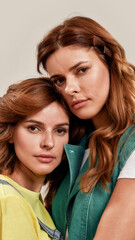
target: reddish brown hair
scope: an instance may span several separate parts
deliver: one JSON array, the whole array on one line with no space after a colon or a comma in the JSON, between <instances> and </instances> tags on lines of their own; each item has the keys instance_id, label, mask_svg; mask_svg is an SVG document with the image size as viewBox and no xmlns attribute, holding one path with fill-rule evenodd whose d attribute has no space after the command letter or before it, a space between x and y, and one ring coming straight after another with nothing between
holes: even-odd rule
<instances>
[{"instance_id":1,"label":"reddish brown hair","mask_svg":"<svg viewBox=\"0 0 135 240\"><path fill-rule=\"evenodd\" d=\"M104 107L103 116L109 120L109 123L101 128L93 132L90 141L90 165L88 171L83 175L81 183L81 189L89 191L94 187L97 182L101 181L104 187L107 187L106 183L110 182L110 178L115 165L118 144L120 137L123 133L131 124L135 123L134 117L135 115L135 67L131 64L127 62L124 49L112 36L111 34L95 21L89 18L77 16L66 20L61 24L52 29L43 39L38 46L38 55L37 68L40 73L40 65L46 70L46 62L49 56L62 47L66 47L71 45L75 45L92 48L104 64L108 67L110 74L110 91L108 99ZM96 158L98 154L98 164Z\"/></svg>"},{"instance_id":2,"label":"reddish brown hair","mask_svg":"<svg viewBox=\"0 0 135 240\"><path fill-rule=\"evenodd\" d=\"M12 137L13 132L13 128L18 122L23 120L28 116L33 114L39 111L53 102L56 101L62 106L65 111L69 114L69 113L63 99L57 91L54 85L49 79L45 78L31 78L33 79L28 79L18 83L11 85L4 96L0 98L0 174L7 170L12 173L14 171L14 167L16 162L16 156L13 144L8 143ZM63 155L63 160L61 163L52 173L48 174L45 180L45 183L48 183L48 188L52 190L50 192L52 196L56 190L59 183L64 176L67 168L66 159L65 155ZM47 197L50 198L50 195Z\"/></svg>"}]
</instances>

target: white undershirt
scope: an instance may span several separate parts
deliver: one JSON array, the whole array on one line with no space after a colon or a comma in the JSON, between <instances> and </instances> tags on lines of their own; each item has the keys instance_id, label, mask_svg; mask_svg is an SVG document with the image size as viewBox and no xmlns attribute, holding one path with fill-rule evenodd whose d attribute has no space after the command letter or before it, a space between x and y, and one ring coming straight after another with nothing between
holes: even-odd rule
<instances>
[{"instance_id":1,"label":"white undershirt","mask_svg":"<svg viewBox=\"0 0 135 240\"><path fill-rule=\"evenodd\" d=\"M135 178L135 149L127 160L127 161L125 165L121 171L118 177L118 179L121 178ZM80 170L81 170L87 159L89 155L90 151L90 149L86 149L84 153L84 154L81 167Z\"/></svg>"},{"instance_id":2,"label":"white undershirt","mask_svg":"<svg viewBox=\"0 0 135 240\"><path fill-rule=\"evenodd\" d=\"M118 177L118 179L121 178L135 178L135 150L134 150L128 159L120 173Z\"/></svg>"}]
</instances>

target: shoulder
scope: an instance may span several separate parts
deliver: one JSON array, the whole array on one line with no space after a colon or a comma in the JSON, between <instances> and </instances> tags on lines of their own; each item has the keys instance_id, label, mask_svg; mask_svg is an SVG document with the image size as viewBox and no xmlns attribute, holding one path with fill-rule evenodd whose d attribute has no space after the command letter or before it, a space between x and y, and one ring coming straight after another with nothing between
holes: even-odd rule
<instances>
[{"instance_id":1,"label":"shoulder","mask_svg":"<svg viewBox=\"0 0 135 240\"><path fill-rule=\"evenodd\" d=\"M135 125L133 125L127 129L123 134L120 139L119 143L118 148L117 160L120 161L120 164L122 168L125 164L125 163L127 160L135 150Z\"/></svg>"},{"instance_id":2,"label":"shoulder","mask_svg":"<svg viewBox=\"0 0 135 240\"><path fill-rule=\"evenodd\" d=\"M12 194L11 194L1 197L0 198L0 229L3 233L3 235L2 239L8 240L19 239L21 240L26 239L39 239L40 227L38 223L37 219L32 209L25 199L24 199L19 196Z\"/></svg>"},{"instance_id":3,"label":"shoulder","mask_svg":"<svg viewBox=\"0 0 135 240\"><path fill-rule=\"evenodd\" d=\"M27 201L13 189L11 193L11 190L9 193L3 192L5 193L0 194L0 208L4 210L5 212L6 210L6 214L8 214L13 212L14 213L15 211L24 212L33 210L31 208L31 207Z\"/></svg>"},{"instance_id":4,"label":"shoulder","mask_svg":"<svg viewBox=\"0 0 135 240\"><path fill-rule=\"evenodd\" d=\"M15 184L15 182L8 177L4 175L0 175L0 197L6 198L10 196L14 197L12 196L18 196L18 198L22 198L22 196L21 191L18 190Z\"/></svg>"},{"instance_id":5,"label":"shoulder","mask_svg":"<svg viewBox=\"0 0 135 240\"><path fill-rule=\"evenodd\" d=\"M0 183L0 205L1 209L5 209L7 211L6 209L11 208L10 213L13 211L19 210L20 211L30 211L32 210L30 205L22 195L15 187L12 181L12 186L10 185ZM10 184L10 180L8 179L4 176L2 176L0 180L6 180L6 182Z\"/></svg>"},{"instance_id":6,"label":"shoulder","mask_svg":"<svg viewBox=\"0 0 135 240\"><path fill-rule=\"evenodd\" d=\"M6 225L9 220L13 219L13 223L17 225L17 226L22 223L26 225L26 223L28 224L32 224L32 226L34 222L37 226L38 225L36 216L32 208L25 198L24 198L20 195L17 193L11 192L8 194L4 194L1 196L0 197L0 217L2 222Z\"/></svg>"}]
</instances>

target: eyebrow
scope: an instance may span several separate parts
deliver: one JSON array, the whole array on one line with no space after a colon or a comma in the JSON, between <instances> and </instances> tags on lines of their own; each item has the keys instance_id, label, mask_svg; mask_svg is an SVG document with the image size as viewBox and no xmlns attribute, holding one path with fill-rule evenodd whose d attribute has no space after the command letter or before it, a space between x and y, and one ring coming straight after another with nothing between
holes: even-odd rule
<instances>
[{"instance_id":1,"label":"eyebrow","mask_svg":"<svg viewBox=\"0 0 135 240\"><path fill-rule=\"evenodd\" d=\"M89 61L81 61L79 62L68 69L69 73L70 72L79 66L84 63L87 63ZM57 74L55 75L50 76L50 79L52 79L56 77L60 76L62 75Z\"/></svg>"},{"instance_id":2,"label":"eyebrow","mask_svg":"<svg viewBox=\"0 0 135 240\"><path fill-rule=\"evenodd\" d=\"M28 121L28 123L32 123L43 124L42 122L35 120L30 120L32 119L28 120L25 120L26 124Z\"/></svg>"},{"instance_id":3,"label":"eyebrow","mask_svg":"<svg viewBox=\"0 0 135 240\"><path fill-rule=\"evenodd\" d=\"M71 67L70 66L69 71L72 71L73 70L82 64L87 62L89 61L81 61L79 62Z\"/></svg>"},{"instance_id":4,"label":"eyebrow","mask_svg":"<svg viewBox=\"0 0 135 240\"><path fill-rule=\"evenodd\" d=\"M27 120L25 122L32 123L41 124L39 125L44 125L44 123L36 120ZM69 126L69 123L65 123L67 122L63 123L59 123L55 125L59 127L60 126Z\"/></svg>"},{"instance_id":5,"label":"eyebrow","mask_svg":"<svg viewBox=\"0 0 135 240\"><path fill-rule=\"evenodd\" d=\"M59 123L61 124L56 124L56 126L69 126L69 124L67 123Z\"/></svg>"}]
</instances>

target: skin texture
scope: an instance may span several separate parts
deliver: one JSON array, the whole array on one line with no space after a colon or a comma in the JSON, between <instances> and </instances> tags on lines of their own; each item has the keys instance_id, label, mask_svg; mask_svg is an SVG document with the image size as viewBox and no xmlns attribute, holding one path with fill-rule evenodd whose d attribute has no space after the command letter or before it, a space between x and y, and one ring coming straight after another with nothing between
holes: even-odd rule
<instances>
[{"instance_id":1,"label":"skin texture","mask_svg":"<svg viewBox=\"0 0 135 240\"><path fill-rule=\"evenodd\" d=\"M109 72L107 68L104 63L100 60L94 51L89 49L77 46L70 46L68 47L64 47L59 49L49 57L46 63L47 70L52 79L55 83L67 102L70 109L78 118L83 119L92 119L95 128L103 127L105 123L102 117L102 110L105 103L108 97L109 93L110 84L109 77ZM105 210L100 220L94 240L134 240L135 238L134 224L135 220L135 179L118 179L116 186ZM85 100L74 105L74 101L79 100L78 99Z\"/></svg>"},{"instance_id":2,"label":"skin texture","mask_svg":"<svg viewBox=\"0 0 135 240\"><path fill-rule=\"evenodd\" d=\"M64 147L64 144L68 143L69 131L69 118L67 114L60 104L56 102L54 102L49 105L37 113L33 115L28 117L23 121L19 122L14 128L13 137L10 142L14 144L15 151L18 159L15 168L15 170L12 175L10 175L11 178L24 187L34 191L39 191L45 179L45 175L51 172L60 164L63 151Z\"/></svg>"},{"instance_id":3,"label":"skin texture","mask_svg":"<svg viewBox=\"0 0 135 240\"><path fill-rule=\"evenodd\" d=\"M94 238L94 240L98 240L102 239L106 240L110 239L111 240L134 240L135 238L134 224L135 216L135 203L134 205L135 199L135 190L134 192L135 186L135 180L133 179L119 179L116 185L112 195L108 204L102 216L98 226L96 234Z\"/></svg>"},{"instance_id":4,"label":"skin texture","mask_svg":"<svg viewBox=\"0 0 135 240\"><path fill-rule=\"evenodd\" d=\"M52 79L58 87L60 91L64 97L70 109L78 118L85 119L92 119L93 123L94 123L95 127L98 127L98 123L102 124L102 120L100 116L104 105L108 97L110 84L109 76L109 72L105 64L101 61L93 50L82 47L76 46L70 46L68 47L60 48L48 58L46 65L47 66L47 70Z\"/></svg>"}]
</instances>

